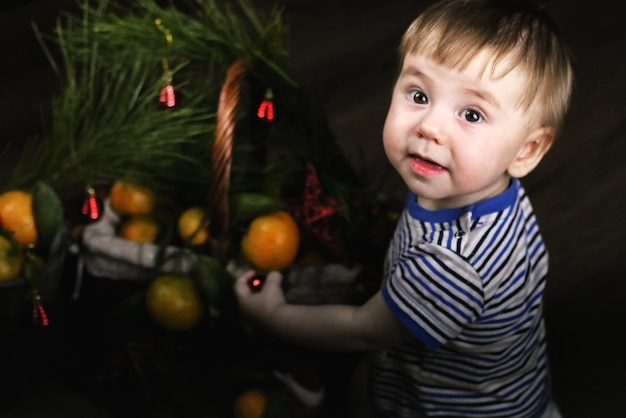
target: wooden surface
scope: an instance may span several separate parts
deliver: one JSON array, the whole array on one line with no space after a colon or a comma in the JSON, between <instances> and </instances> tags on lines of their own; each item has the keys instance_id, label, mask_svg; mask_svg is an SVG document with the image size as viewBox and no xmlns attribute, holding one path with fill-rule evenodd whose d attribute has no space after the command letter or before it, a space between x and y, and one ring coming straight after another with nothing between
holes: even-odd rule
<instances>
[{"instance_id":1,"label":"wooden surface","mask_svg":"<svg viewBox=\"0 0 626 418\"><path fill-rule=\"evenodd\" d=\"M551 256L551 267L546 296L550 352L554 372L555 392L565 417L626 417L626 327L626 274L622 266L625 258L626 156L626 20L620 12L620 3L604 0L593 2L550 0L548 5L571 45L576 59L576 92L563 135L537 170L523 180L534 204ZM401 33L413 17L431 1L284 0L278 3L285 8L285 17L290 26L292 64L301 84L316 89L322 94L334 132L364 179L383 193L402 194L401 185L386 160L382 149L381 132L396 67L396 47ZM31 20L45 28L53 23L56 12L73 7L72 1L41 0L22 3L18 6L5 5L0 16L3 84L0 106L0 137L2 141L0 175L6 173L24 137L41 129L39 107L55 89L55 80L32 35Z\"/></svg>"}]
</instances>

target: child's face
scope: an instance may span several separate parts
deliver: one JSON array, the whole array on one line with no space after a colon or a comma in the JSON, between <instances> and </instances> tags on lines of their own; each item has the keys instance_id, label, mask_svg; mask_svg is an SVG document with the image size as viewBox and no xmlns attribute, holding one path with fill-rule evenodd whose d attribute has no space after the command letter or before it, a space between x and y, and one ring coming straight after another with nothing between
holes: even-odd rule
<instances>
[{"instance_id":1,"label":"child's face","mask_svg":"<svg viewBox=\"0 0 626 418\"><path fill-rule=\"evenodd\" d=\"M390 161L410 189L418 195L419 203L429 209L461 207L498 194L507 188L510 180L510 167L524 151L537 127L531 114L517 105L527 80L521 71L514 69L503 77L493 78L489 67L482 71L490 56L485 53L477 56L463 72L439 65L435 61L416 54L407 55L393 92L391 103L383 131L384 148Z\"/></svg>"}]
</instances>

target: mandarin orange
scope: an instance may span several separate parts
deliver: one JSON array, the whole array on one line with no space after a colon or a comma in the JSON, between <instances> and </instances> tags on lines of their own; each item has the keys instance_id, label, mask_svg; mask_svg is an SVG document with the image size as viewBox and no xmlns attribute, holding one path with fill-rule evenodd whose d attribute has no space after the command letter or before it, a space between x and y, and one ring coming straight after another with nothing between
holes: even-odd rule
<instances>
[{"instance_id":1,"label":"mandarin orange","mask_svg":"<svg viewBox=\"0 0 626 418\"><path fill-rule=\"evenodd\" d=\"M267 397L265 393L259 389L248 389L240 394L235 400L233 407L234 418L260 418L263 416L267 403Z\"/></svg>"},{"instance_id":2,"label":"mandarin orange","mask_svg":"<svg viewBox=\"0 0 626 418\"><path fill-rule=\"evenodd\" d=\"M210 235L209 232L209 224L208 211L204 208L200 206L193 206L183 211L178 220L178 232L180 237L188 244L194 246L198 246L203 244L208 241Z\"/></svg>"},{"instance_id":3,"label":"mandarin orange","mask_svg":"<svg viewBox=\"0 0 626 418\"><path fill-rule=\"evenodd\" d=\"M196 284L190 277L174 275L164 275L153 280L148 287L145 298L145 305L148 313L156 323L165 329L172 331L186 331L194 328L200 323L204 316L204 307L203 302Z\"/></svg>"},{"instance_id":4,"label":"mandarin orange","mask_svg":"<svg viewBox=\"0 0 626 418\"><path fill-rule=\"evenodd\" d=\"M125 220L122 224L120 228L119 236L125 239L142 243L155 243L160 231L160 226L157 220L152 215L134 215Z\"/></svg>"},{"instance_id":5,"label":"mandarin orange","mask_svg":"<svg viewBox=\"0 0 626 418\"><path fill-rule=\"evenodd\" d=\"M21 249L12 244L10 240L0 234L0 282L15 279L21 271L24 259Z\"/></svg>"},{"instance_id":6,"label":"mandarin orange","mask_svg":"<svg viewBox=\"0 0 626 418\"><path fill-rule=\"evenodd\" d=\"M241 242L241 250L243 258L257 271L264 273L275 270L283 270L293 262L298 252L300 237L299 229L293 217L287 211L277 211L259 216L252 220Z\"/></svg>"},{"instance_id":7,"label":"mandarin orange","mask_svg":"<svg viewBox=\"0 0 626 418\"><path fill-rule=\"evenodd\" d=\"M32 245L36 244L38 237L35 220L32 207L33 197L32 193L22 190L16 189L7 191L0 195L0 224L2 229L12 233L16 242L22 245Z\"/></svg>"},{"instance_id":8,"label":"mandarin orange","mask_svg":"<svg viewBox=\"0 0 626 418\"><path fill-rule=\"evenodd\" d=\"M144 215L150 213L154 208L156 199L154 191L149 187L135 182L119 179L111 186L110 193L110 202L111 208L115 210L118 214L125 215Z\"/></svg>"}]
</instances>

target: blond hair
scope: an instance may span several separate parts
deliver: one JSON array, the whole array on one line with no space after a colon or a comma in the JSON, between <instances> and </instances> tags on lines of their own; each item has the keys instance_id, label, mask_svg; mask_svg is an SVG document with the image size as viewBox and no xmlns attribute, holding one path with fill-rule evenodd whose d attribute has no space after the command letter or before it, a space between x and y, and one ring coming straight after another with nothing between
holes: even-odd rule
<instances>
[{"instance_id":1,"label":"blond hair","mask_svg":"<svg viewBox=\"0 0 626 418\"><path fill-rule=\"evenodd\" d=\"M489 71L491 76L501 77L514 68L520 67L529 79L519 105L537 114L542 125L553 127L556 132L560 131L570 100L573 83L573 71L569 50L562 40L553 22L547 14L522 2L513 0L441 0L429 7L411 24L403 36L400 48L401 57L411 54L425 55L443 65L463 71L478 54L486 49L493 53ZM493 73L500 64L504 64L504 71L498 74Z\"/></svg>"}]
</instances>

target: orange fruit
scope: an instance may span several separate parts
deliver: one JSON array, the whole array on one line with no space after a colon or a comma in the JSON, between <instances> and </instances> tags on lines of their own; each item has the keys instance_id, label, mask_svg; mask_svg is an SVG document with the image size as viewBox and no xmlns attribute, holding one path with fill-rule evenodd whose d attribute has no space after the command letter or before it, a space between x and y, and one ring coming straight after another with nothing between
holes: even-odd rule
<instances>
[{"instance_id":1,"label":"orange fruit","mask_svg":"<svg viewBox=\"0 0 626 418\"><path fill-rule=\"evenodd\" d=\"M21 271L23 263L23 255L22 251L4 236L0 235L0 282L10 280L16 278Z\"/></svg>"},{"instance_id":2,"label":"orange fruit","mask_svg":"<svg viewBox=\"0 0 626 418\"><path fill-rule=\"evenodd\" d=\"M233 406L234 418L261 418L265 410L267 402L267 397L264 392L258 389L248 389L242 393L236 398Z\"/></svg>"},{"instance_id":3,"label":"orange fruit","mask_svg":"<svg viewBox=\"0 0 626 418\"><path fill-rule=\"evenodd\" d=\"M144 215L150 213L154 209L155 203L155 192L150 188L141 184L125 180L119 179L111 186L110 193L110 205L118 214L125 215Z\"/></svg>"},{"instance_id":4,"label":"orange fruit","mask_svg":"<svg viewBox=\"0 0 626 418\"><path fill-rule=\"evenodd\" d=\"M179 236L187 243L193 246L203 245L209 238L209 225L208 212L205 208L198 206L194 206L183 211L178 220L178 228Z\"/></svg>"},{"instance_id":5,"label":"orange fruit","mask_svg":"<svg viewBox=\"0 0 626 418\"><path fill-rule=\"evenodd\" d=\"M153 216L149 215L134 215L125 220L122 224L120 228L119 236L128 240L143 243L155 243L160 230L159 224Z\"/></svg>"},{"instance_id":6,"label":"orange fruit","mask_svg":"<svg viewBox=\"0 0 626 418\"><path fill-rule=\"evenodd\" d=\"M292 216L287 211L277 211L259 216L253 219L241 241L241 252L246 261L259 272L267 272L275 270L282 270L290 265L294 260L298 252L300 236L298 227Z\"/></svg>"},{"instance_id":7,"label":"orange fruit","mask_svg":"<svg viewBox=\"0 0 626 418\"><path fill-rule=\"evenodd\" d=\"M26 191L17 189L6 191L0 195L0 224L3 230L13 233L13 237L19 244L26 245L32 245L36 243L38 238L32 206L33 197L32 194Z\"/></svg>"},{"instance_id":8,"label":"orange fruit","mask_svg":"<svg viewBox=\"0 0 626 418\"><path fill-rule=\"evenodd\" d=\"M203 303L197 287L195 283L190 277L174 275L164 275L153 280L149 285L146 294L145 303L147 311L152 318L157 324L166 329L172 331L184 331L189 330L197 326L204 316L204 312Z\"/></svg>"}]
</instances>

